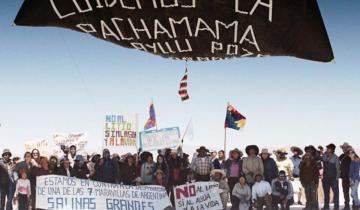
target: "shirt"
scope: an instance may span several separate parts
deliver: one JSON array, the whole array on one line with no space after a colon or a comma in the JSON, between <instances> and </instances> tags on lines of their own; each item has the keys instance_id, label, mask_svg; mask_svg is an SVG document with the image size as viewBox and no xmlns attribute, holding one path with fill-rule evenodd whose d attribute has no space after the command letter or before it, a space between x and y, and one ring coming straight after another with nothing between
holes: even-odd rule
<instances>
[{"instance_id":1,"label":"shirt","mask_svg":"<svg viewBox=\"0 0 360 210\"><path fill-rule=\"evenodd\" d=\"M266 196L264 195L271 195L272 191L272 189L269 183L263 180L259 182L257 182L255 183L252 188L252 199L254 202L257 198L264 197Z\"/></svg>"},{"instance_id":2,"label":"shirt","mask_svg":"<svg viewBox=\"0 0 360 210\"><path fill-rule=\"evenodd\" d=\"M209 175L212 169L213 169L213 165L211 160L210 157L201 157L197 156L193 161L191 165L191 169L197 174L202 175Z\"/></svg>"},{"instance_id":3,"label":"shirt","mask_svg":"<svg viewBox=\"0 0 360 210\"><path fill-rule=\"evenodd\" d=\"M16 188L15 195L22 194L22 195L26 195L30 196L31 194L30 182L29 179L19 179L17 182Z\"/></svg>"},{"instance_id":4,"label":"shirt","mask_svg":"<svg viewBox=\"0 0 360 210\"><path fill-rule=\"evenodd\" d=\"M300 164L302 159L299 157L292 156L290 159L292 161L293 165L293 170L292 175L295 177L299 177L300 175Z\"/></svg>"},{"instance_id":5,"label":"shirt","mask_svg":"<svg viewBox=\"0 0 360 210\"><path fill-rule=\"evenodd\" d=\"M240 202L243 203L250 201L251 196L251 192L250 187L246 184L243 186L240 185L240 183L236 183L234 187L232 193L233 196L235 196L240 199Z\"/></svg>"},{"instance_id":6,"label":"shirt","mask_svg":"<svg viewBox=\"0 0 360 210\"><path fill-rule=\"evenodd\" d=\"M239 164L237 162L233 162L230 167L230 177L239 177Z\"/></svg>"},{"instance_id":7,"label":"shirt","mask_svg":"<svg viewBox=\"0 0 360 210\"><path fill-rule=\"evenodd\" d=\"M276 160L276 164L278 168L278 171L282 171L281 170L285 171L286 175L286 176L290 177L292 176L292 172L294 167L293 162L288 158L283 159L285 160Z\"/></svg>"},{"instance_id":8,"label":"shirt","mask_svg":"<svg viewBox=\"0 0 360 210\"><path fill-rule=\"evenodd\" d=\"M278 179L274 179L272 182L271 187L272 185L272 194L275 196L279 196L285 192L286 192L286 196L289 201L292 197L293 199L293 188L291 182L290 182L287 180L281 181ZM279 186L276 185L278 184Z\"/></svg>"}]
</instances>

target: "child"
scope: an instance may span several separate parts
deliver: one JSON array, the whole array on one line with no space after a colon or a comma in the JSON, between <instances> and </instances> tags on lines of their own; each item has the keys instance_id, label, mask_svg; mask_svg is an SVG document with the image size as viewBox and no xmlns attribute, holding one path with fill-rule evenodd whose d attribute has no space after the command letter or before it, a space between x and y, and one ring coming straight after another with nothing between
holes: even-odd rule
<instances>
[{"instance_id":1,"label":"child","mask_svg":"<svg viewBox=\"0 0 360 210\"><path fill-rule=\"evenodd\" d=\"M15 194L15 201L18 201L18 209L21 210L28 210L28 202L31 195L30 181L29 180L27 177L27 174L25 170L21 170L23 171L20 171L21 180L20 178L17 182Z\"/></svg>"}]
</instances>

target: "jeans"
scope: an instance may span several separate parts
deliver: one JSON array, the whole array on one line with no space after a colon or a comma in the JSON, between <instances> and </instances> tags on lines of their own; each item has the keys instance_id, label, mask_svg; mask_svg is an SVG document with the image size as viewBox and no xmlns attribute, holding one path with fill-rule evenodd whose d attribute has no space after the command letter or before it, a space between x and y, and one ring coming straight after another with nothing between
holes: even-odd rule
<instances>
[{"instance_id":1,"label":"jeans","mask_svg":"<svg viewBox=\"0 0 360 210\"><path fill-rule=\"evenodd\" d=\"M234 185L238 182L239 178L237 177L229 177L228 179L228 183L230 190L230 201L232 205L232 210L236 210L239 209L239 204L240 200L235 196L232 195L232 191L234 187Z\"/></svg>"},{"instance_id":2,"label":"jeans","mask_svg":"<svg viewBox=\"0 0 360 210\"><path fill-rule=\"evenodd\" d=\"M337 209L339 208L339 186L338 179L328 179L324 178L323 180L324 198L324 208L327 209L329 208L330 196L330 187L333 192L334 196L334 208Z\"/></svg>"},{"instance_id":3,"label":"jeans","mask_svg":"<svg viewBox=\"0 0 360 210\"><path fill-rule=\"evenodd\" d=\"M1 199L0 210L5 210L5 201L7 198L6 206L6 210L12 210L12 204L15 191L15 183L11 182L9 184L5 186L1 186Z\"/></svg>"},{"instance_id":4,"label":"jeans","mask_svg":"<svg viewBox=\"0 0 360 210\"><path fill-rule=\"evenodd\" d=\"M303 186L305 190L306 202L306 209L316 210L319 209L318 198L318 184L314 183L308 184Z\"/></svg>"},{"instance_id":5,"label":"jeans","mask_svg":"<svg viewBox=\"0 0 360 210\"><path fill-rule=\"evenodd\" d=\"M344 201L345 207L349 207L350 205L350 197L349 192L350 184L350 180L347 176L347 178L342 178L342 185L344 197Z\"/></svg>"},{"instance_id":6,"label":"jeans","mask_svg":"<svg viewBox=\"0 0 360 210\"><path fill-rule=\"evenodd\" d=\"M354 184L354 185L351 186L351 196L353 199L354 205L356 206L360 206L360 201L358 195L359 180L356 180Z\"/></svg>"}]
</instances>

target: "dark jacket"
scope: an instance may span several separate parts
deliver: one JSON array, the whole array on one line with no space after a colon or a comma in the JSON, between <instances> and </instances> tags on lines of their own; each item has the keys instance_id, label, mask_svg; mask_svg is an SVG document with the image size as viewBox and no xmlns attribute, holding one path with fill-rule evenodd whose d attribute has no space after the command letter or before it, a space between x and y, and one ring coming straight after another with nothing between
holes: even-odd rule
<instances>
[{"instance_id":1,"label":"dark jacket","mask_svg":"<svg viewBox=\"0 0 360 210\"><path fill-rule=\"evenodd\" d=\"M95 166L96 174L96 181L98 181L110 183L114 183L118 182L119 173L119 169L118 164L115 160L109 159L103 159Z\"/></svg>"},{"instance_id":2,"label":"dark jacket","mask_svg":"<svg viewBox=\"0 0 360 210\"><path fill-rule=\"evenodd\" d=\"M221 165L218 159L217 158L212 161L213 165L213 168L216 169L221 169Z\"/></svg>"},{"instance_id":3,"label":"dark jacket","mask_svg":"<svg viewBox=\"0 0 360 210\"><path fill-rule=\"evenodd\" d=\"M134 185L133 180L139 176L139 174L137 172L137 167L134 165L130 165L126 163L125 163L121 165L120 170L120 182L121 182L125 185Z\"/></svg>"},{"instance_id":4,"label":"dark jacket","mask_svg":"<svg viewBox=\"0 0 360 210\"><path fill-rule=\"evenodd\" d=\"M242 174L243 176L242 167L242 159L240 158L237 160L228 159L225 163L225 167L226 175L229 179L230 175L231 164L232 165L234 163L238 164L239 168L238 176L239 178Z\"/></svg>"},{"instance_id":5,"label":"dark jacket","mask_svg":"<svg viewBox=\"0 0 360 210\"><path fill-rule=\"evenodd\" d=\"M62 166L56 171L58 172L57 175L63 176L67 176L67 172L65 168ZM70 177L74 177L74 173L72 168L71 167L70 165L69 169L70 173Z\"/></svg>"},{"instance_id":6,"label":"dark jacket","mask_svg":"<svg viewBox=\"0 0 360 210\"><path fill-rule=\"evenodd\" d=\"M7 186L10 182L10 181L7 170L3 167L0 164L0 185L3 186Z\"/></svg>"},{"instance_id":7,"label":"dark jacket","mask_svg":"<svg viewBox=\"0 0 360 210\"><path fill-rule=\"evenodd\" d=\"M72 171L74 176L75 177L81 179L87 179L90 178L86 175L90 175L90 172L88 168L86 163L85 163L81 165L77 165L76 162Z\"/></svg>"},{"instance_id":8,"label":"dark jacket","mask_svg":"<svg viewBox=\"0 0 360 210\"><path fill-rule=\"evenodd\" d=\"M274 159L272 158L268 158L265 160L261 160L263 161L264 169L264 180L270 183L271 185L272 180L276 178L277 178L278 174L278 168Z\"/></svg>"},{"instance_id":9,"label":"dark jacket","mask_svg":"<svg viewBox=\"0 0 360 210\"><path fill-rule=\"evenodd\" d=\"M318 184L319 180L319 171L317 165L317 163L313 160L311 160L311 163L308 167L303 160L300 165L300 180L302 184L302 185L317 184Z\"/></svg>"},{"instance_id":10,"label":"dark jacket","mask_svg":"<svg viewBox=\"0 0 360 210\"><path fill-rule=\"evenodd\" d=\"M342 154L342 156L341 154L339 158L340 164L340 178L345 179L349 179L349 173L351 161L351 159L348 155L344 154Z\"/></svg>"}]
</instances>

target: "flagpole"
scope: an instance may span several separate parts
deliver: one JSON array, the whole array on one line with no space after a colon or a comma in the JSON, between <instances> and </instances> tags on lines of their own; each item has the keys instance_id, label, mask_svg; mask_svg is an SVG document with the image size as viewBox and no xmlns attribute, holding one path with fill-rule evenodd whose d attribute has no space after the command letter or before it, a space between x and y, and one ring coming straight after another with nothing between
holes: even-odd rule
<instances>
[{"instance_id":1,"label":"flagpole","mask_svg":"<svg viewBox=\"0 0 360 210\"><path fill-rule=\"evenodd\" d=\"M188 123L184 133L181 139L181 145L183 145L184 139L185 136L189 128L190 124L192 120L192 119L191 117Z\"/></svg>"},{"instance_id":2,"label":"flagpole","mask_svg":"<svg viewBox=\"0 0 360 210\"><path fill-rule=\"evenodd\" d=\"M227 139L226 130L226 126L224 129L224 155L228 154L226 152Z\"/></svg>"}]
</instances>

